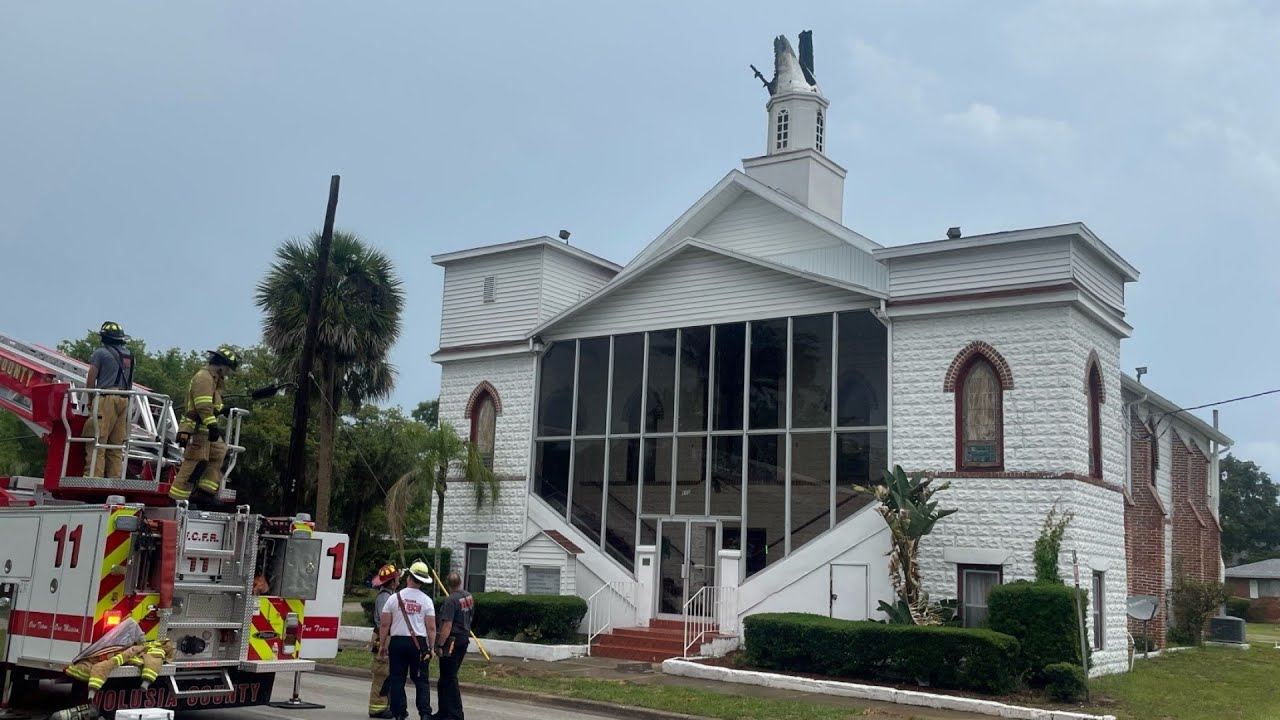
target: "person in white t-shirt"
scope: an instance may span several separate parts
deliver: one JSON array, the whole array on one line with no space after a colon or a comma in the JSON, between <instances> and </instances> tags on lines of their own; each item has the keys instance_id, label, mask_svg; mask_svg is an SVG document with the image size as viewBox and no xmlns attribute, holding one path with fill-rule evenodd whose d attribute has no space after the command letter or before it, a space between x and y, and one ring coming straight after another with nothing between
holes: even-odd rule
<instances>
[{"instance_id":1,"label":"person in white t-shirt","mask_svg":"<svg viewBox=\"0 0 1280 720\"><path fill-rule=\"evenodd\" d=\"M408 714L405 686L406 677L413 680L415 688L415 700L420 720L430 720L432 714L428 682L429 662L435 643L436 625L434 621L435 609L432 600L421 588L431 585L430 570L424 562L418 561L411 565L406 575L406 586L385 602L379 627L379 645L382 655L389 659L388 689L391 713L396 720L407 720Z\"/></svg>"}]
</instances>

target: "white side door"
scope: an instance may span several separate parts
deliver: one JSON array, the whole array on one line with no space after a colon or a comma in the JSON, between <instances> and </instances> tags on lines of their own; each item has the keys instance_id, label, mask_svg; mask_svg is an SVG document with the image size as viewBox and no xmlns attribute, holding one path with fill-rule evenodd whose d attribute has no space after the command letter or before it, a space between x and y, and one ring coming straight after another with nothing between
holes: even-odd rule
<instances>
[{"instance_id":1,"label":"white side door","mask_svg":"<svg viewBox=\"0 0 1280 720\"><path fill-rule=\"evenodd\" d=\"M301 647L299 657L306 659L331 659L337 656L339 627L342 612L345 577L348 562L349 538L345 533L315 532L312 537L323 541L318 574L316 599L305 601Z\"/></svg>"},{"instance_id":2,"label":"white side door","mask_svg":"<svg viewBox=\"0 0 1280 720\"><path fill-rule=\"evenodd\" d=\"M856 620L868 620L867 603L867 565L834 564L830 566L830 593L831 597L830 616L837 619Z\"/></svg>"}]
</instances>

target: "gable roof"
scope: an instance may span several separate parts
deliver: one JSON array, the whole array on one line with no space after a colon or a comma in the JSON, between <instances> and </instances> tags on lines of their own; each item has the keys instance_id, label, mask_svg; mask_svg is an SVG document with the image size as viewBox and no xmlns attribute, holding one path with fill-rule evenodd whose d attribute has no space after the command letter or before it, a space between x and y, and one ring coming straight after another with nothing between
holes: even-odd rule
<instances>
[{"instance_id":1,"label":"gable roof","mask_svg":"<svg viewBox=\"0 0 1280 720\"><path fill-rule=\"evenodd\" d=\"M689 249L694 248L813 282L876 298L888 298L887 292L783 264L764 258L737 252L692 238L687 237L661 253L617 276L597 292L560 312L528 333L528 337L533 337L541 334L562 321L600 302L619 290L646 276L672 258Z\"/></svg>"},{"instance_id":2,"label":"gable roof","mask_svg":"<svg viewBox=\"0 0 1280 720\"><path fill-rule=\"evenodd\" d=\"M881 246L862 235L814 211L792 198L750 177L738 170L732 170L719 182L647 246L622 271L622 275L628 274L685 237L694 237L745 192L750 192L792 215L859 249L870 252Z\"/></svg>"},{"instance_id":3,"label":"gable roof","mask_svg":"<svg viewBox=\"0 0 1280 720\"><path fill-rule=\"evenodd\" d=\"M442 266L467 259L542 246L598 266L614 273L621 271L622 267L610 261L558 240L545 236L465 249L449 253L438 254L431 257L431 263Z\"/></svg>"},{"instance_id":4,"label":"gable roof","mask_svg":"<svg viewBox=\"0 0 1280 720\"><path fill-rule=\"evenodd\" d=\"M958 238L929 241L876 249L872 254L879 260L886 260L965 249L986 247L1039 240L1068 237L1078 237L1089 247L1100 255L1120 272L1126 282L1136 282L1139 272L1099 238L1082 222L999 232Z\"/></svg>"},{"instance_id":5,"label":"gable roof","mask_svg":"<svg viewBox=\"0 0 1280 720\"><path fill-rule=\"evenodd\" d=\"M1225 574L1228 577L1275 579L1280 579L1280 559L1270 559L1238 566L1226 569Z\"/></svg>"},{"instance_id":6,"label":"gable roof","mask_svg":"<svg viewBox=\"0 0 1280 720\"><path fill-rule=\"evenodd\" d=\"M542 530L528 538L517 546L514 550L518 551L530 542L540 537L547 537L553 542L570 555L579 555L583 553L583 550L561 533L555 530Z\"/></svg>"}]
</instances>

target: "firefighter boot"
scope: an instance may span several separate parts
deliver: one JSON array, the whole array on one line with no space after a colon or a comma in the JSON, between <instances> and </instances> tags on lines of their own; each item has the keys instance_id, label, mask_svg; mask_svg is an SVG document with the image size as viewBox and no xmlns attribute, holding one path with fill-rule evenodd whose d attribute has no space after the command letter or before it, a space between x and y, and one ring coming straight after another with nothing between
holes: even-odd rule
<instances>
[{"instance_id":1,"label":"firefighter boot","mask_svg":"<svg viewBox=\"0 0 1280 720\"><path fill-rule=\"evenodd\" d=\"M175 500L188 500L192 493L192 476L200 464L208 461L209 445L207 434L196 432L191 435L184 452L183 461L169 491L169 496Z\"/></svg>"}]
</instances>

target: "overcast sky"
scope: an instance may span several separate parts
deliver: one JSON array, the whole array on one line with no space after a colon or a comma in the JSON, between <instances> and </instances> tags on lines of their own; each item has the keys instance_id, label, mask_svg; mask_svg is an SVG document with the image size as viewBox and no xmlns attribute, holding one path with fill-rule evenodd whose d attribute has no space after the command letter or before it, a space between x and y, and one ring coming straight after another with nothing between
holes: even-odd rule
<instances>
[{"instance_id":1,"label":"overcast sky","mask_svg":"<svg viewBox=\"0 0 1280 720\"><path fill-rule=\"evenodd\" d=\"M356 232L394 257L408 292L404 334L393 355L401 374L393 401L409 407L438 393L439 369L428 360L438 341L441 270L428 262L432 253L571 230L573 244L623 264L742 159L764 152L766 95L747 67L752 62L771 75L773 36L814 30L816 75L830 100L827 153L847 168L845 223L885 246L939 238L954 224L969 234L1081 220L1143 273L1126 297L1134 336L1123 343L1123 367L1148 366L1147 384L1185 407L1280 387L1277 359L1280 300L1280 103L1275 77L1280 61L1280 3L1228 1L896 2L486 2L453 7L437 2L58 2L7 0L0 4L0 253L4 291L0 330L49 345L113 319L153 348L255 343L261 328L252 293L280 240L319 228L331 173L343 176L337 225ZM1223 406L1222 426L1238 443L1237 453L1280 475L1280 395Z\"/></svg>"}]
</instances>

